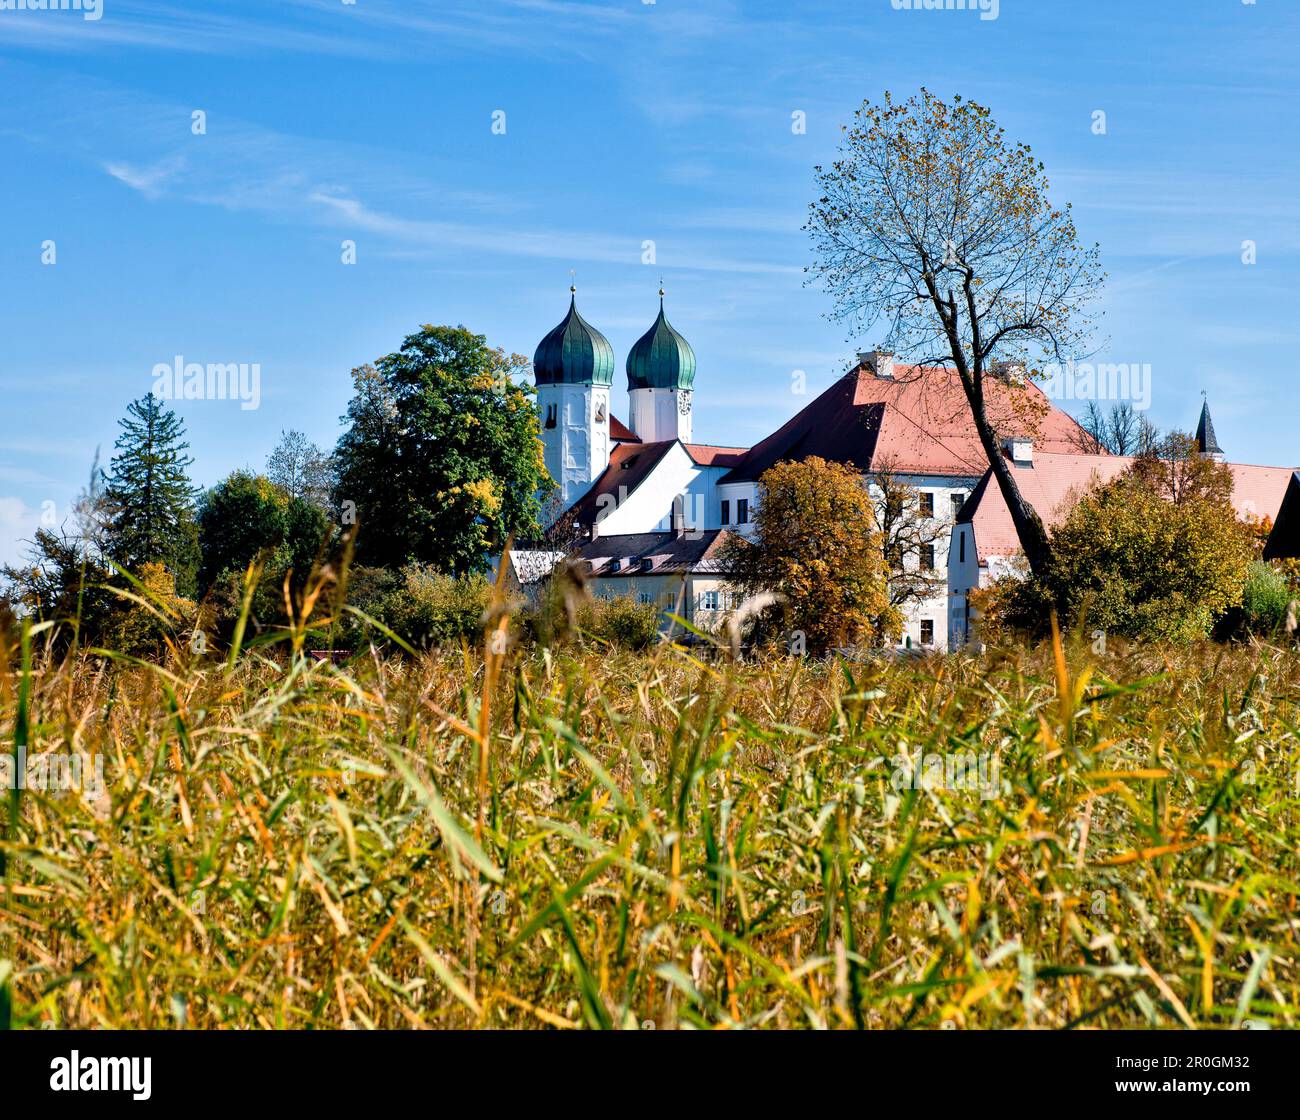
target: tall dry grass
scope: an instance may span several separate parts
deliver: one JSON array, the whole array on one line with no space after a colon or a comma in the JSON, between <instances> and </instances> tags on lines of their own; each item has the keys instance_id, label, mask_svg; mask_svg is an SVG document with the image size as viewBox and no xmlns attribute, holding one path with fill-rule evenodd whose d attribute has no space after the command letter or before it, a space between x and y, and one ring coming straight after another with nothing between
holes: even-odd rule
<instances>
[{"instance_id":1,"label":"tall dry grass","mask_svg":"<svg viewBox=\"0 0 1300 1120\"><path fill-rule=\"evenodd\" d=\"M751 663L668 643L639 655L580 640L550 650L509 646L507 614L496 612L483 648L360 657L344 667L310 661L294 637L217 660L178 655L162 667L83 650L61 662L42 656L43 632L9 655L0 684L8 748L104 756L108 783L101 796L16 790L5 813L0 911L0 1012L17 1027L582 1027L1217 1027L1295 1024L1297 992L1297 718L1300 678L1295 653L1269 647L1111 650L1103 656L1072 640L1037 650L856 663L779 658ZM919 750L922 774L937 778L948 755L996 757L996 784L980 790L906 781Z\"/></svg>"}]
</instances>

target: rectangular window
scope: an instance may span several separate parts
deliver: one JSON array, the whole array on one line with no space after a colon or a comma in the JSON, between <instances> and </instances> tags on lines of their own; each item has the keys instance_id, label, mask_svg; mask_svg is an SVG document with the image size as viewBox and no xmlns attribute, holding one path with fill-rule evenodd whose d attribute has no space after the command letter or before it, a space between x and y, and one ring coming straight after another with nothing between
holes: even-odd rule
<instances>
[{"instance_id":1,"label":"rectangular window","mask_svg":"<svg viewBox=\"0 0 1300 1120\"><path fill-rule=\"evenodd\" d=\"M932 646L934 643L934 624L933 620L926 619L920 621L921 644L925 646Z\"/></svg>"},{"instance_id":2,"label":"rectangular window","mask_svg":"<svg viewBox=\"0 0 1300 1120\"><path fill-rule=\"evenodd\" d=\"M933 571L935 567L935 546L932 544L928 544L921 547L921 569L927 571Z\"/></svg>"},{"instance_id":3,"label":"rectangular window","mask_svg":"<svg viewBox=\"0 0 1300 1120\"><path fill-rule=\"evenodd\" d=\"M929 518L934 516L934 495L930 492L922 492L919 494L920 512L920 516Z\"/></svg>"},{"instance_id":4,"label":"rectangular window","mask_svg":"<svg viewBox=\"0 0 1300 1120\"><path fill-rule=\"evenodd\" d=\"M558 408L556 404L552 403L547 406L545 422L545 428L549 430L555 428L557 424L557 416Z\"/></svg>"},{"instance_id":5,"label":"rectangular window","mask_svg":"<svg viewBox=\"0 0 1300 1120\"><path fill-rule=\"evenodd\" d=\"M737 499L737 524L742 525L747 524L749 519L748 510L748 499Z\"/></svg>"},{"instance_id":6,"label":"rectangular window","mask_svg":"<svg viewBox=\"0 0 1300 1120\"><path fill-rule=\"evenodd\" d=\"M962 492L958 492L951 495L952 511L953 516L955 519L964 503L966 495Z\"/></svg>"},{"instance_id":7,"label":"rectangular window","mask_svg":"<svg viewBox=\"0 0 1300 1120\"><path fill-rule=\"evenodd\" d=\"M709 591L704 591L701 596L701 609L707 611L715 611L719 609L719 592L714 589Z\"/></svg>"},{"instance_id":8,"label":"rectangular window","mask_svg":"<svg viewBox=\"0 0 1300 1120\"><path fill-rule=\"evenodd\" d=\"M959 541L959 561L964 563L966 558L965 536L964 531L959 531L958 535Z\"/></svg>"},{"instance_id":9,"label":"rectangular window","mask_svg":"<svg viewBox=\"0 0 1300 1120\"><path fill-rule=\"evenodd\" d=\"M721 500L721 525L726 526L730 524L730 500Z\"/></svg>"},{"instance_id":10,"label":"rectangular window","mask_svg":"<svg viewBox=\"0 0 1300 1120\"><path fill-rule=\"evenodd\" d=\"M652 594L648 592L641 592L638 597L641 604L651 604L654 600Z\"/></svg>"},{"instance_id":11,"label":"rectangular window","mask_svg":"<svg viewBox=\"0 0 1300 1120\"><path fill-rule=\"evenodd\" d=\"M904 563L904 552L901 546L895 543L891 543L887 549L887 559L889 568L894 571L899 571L903 569Z\"/></svg>"}]
</instances>

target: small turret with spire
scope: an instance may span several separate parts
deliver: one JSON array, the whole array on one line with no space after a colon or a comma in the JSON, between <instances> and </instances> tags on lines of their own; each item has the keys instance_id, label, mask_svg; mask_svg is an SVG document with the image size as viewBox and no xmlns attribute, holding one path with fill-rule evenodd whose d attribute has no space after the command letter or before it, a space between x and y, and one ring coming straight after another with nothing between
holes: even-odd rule
<instances>
[{"instance_id":1,"label":"small turret with spire","mask_svg":"<svg viewBox=\"0 0 1300 1120\"><path fill-rule=\"evenodd\" d=\"M1209 457L1218 462L1224 461L1226 455L1218 444L1208 405L1208 399L1204 399L1195 436L1198 450L1201 455ZM1202 397L1207 397L1203 390Z\"/></svg>"}]
</instances>

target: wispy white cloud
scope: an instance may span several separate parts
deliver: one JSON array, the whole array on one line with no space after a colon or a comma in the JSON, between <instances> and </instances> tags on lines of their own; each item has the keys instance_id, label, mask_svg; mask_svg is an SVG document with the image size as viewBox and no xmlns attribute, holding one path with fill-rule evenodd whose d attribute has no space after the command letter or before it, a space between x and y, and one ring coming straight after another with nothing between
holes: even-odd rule
<instances>
[{"instance_id":1,"label":"wispy white cloud","mask_svg":"<svg viewBox=\"0 0 1300 1120\"><path fill-rule=\"evenodd\" d=\"M102 165L109 175L150 198L155 198L161 195L166 184L185 168L186 164L185 156L174 155L163 158L148 166L135 166L122 162L109 162Z\"/></svg>"}]
</instances>

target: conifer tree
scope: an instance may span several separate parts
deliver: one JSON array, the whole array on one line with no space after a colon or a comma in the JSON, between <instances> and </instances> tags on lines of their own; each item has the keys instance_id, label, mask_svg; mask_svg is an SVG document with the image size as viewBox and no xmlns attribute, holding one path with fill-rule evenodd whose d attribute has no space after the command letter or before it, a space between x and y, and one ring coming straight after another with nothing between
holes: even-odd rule
<instances>
[{"instance_id":1,"label":"conifer tree","mask_svg":"<svg viewBox=\"0 0 1300 1120\"><path fill-rule=\"evenodd\" d=\"M122 429L106 481L105 495L108 511L107 546L111 560L135 573L148 563L162 563L176 578L177 590L182 594L192 593L197 563L197 535L193 510L195 491L186 472L193 460L185 453L189 447L181 419L150 393L127 406L127 416L118 422Z\"/></svg>"}]
</instances>

